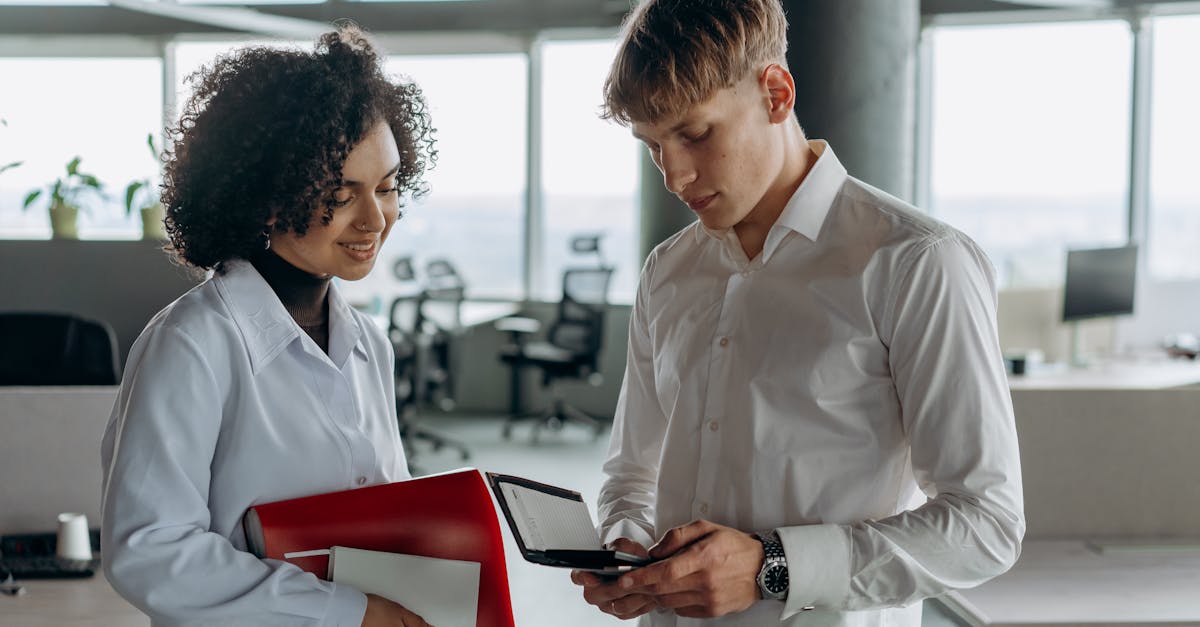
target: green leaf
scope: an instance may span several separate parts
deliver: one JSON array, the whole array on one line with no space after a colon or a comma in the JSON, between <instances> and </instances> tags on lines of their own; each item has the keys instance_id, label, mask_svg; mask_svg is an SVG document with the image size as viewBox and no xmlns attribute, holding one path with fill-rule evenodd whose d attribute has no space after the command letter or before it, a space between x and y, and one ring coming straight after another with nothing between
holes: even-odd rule
<instances>
[{"instance_id":1,"label":"green leaf","mask_svg":"<svg viewBox=\"0 0 1200 627\"><path fill-rule=\"evenodd\" d=\"M31 204L39 197L42 192L41 188L30 192L25 198L23 202L23 208L28 209Z\"/></svg>"},{"instance_id":2,"label":"green leaf","mask_svg":"<svg viewBox=\"0 0 1200 627\"><path fill-rule=\"evenodd\" d=\"M7 170L17 167L23 164L23 161L16 161L0 166L0 174Z\"/></svg>"},{"instance_id":3,"label":"green leaf","mask_svg":"<svg viewBox=\"0 0 1200 627\"><path fill-rule=\"evenodd\" d=\"M86 174L81 174L81 184L97 189L101 189L102 185L98 179L94 175Z\"/></svg>"},{"instance_id":4,"label":"green leaf","mask_svg":"<svg viewBox=\"0 0 1200 627\"><path fill-rule=\"evenodd\" d=\"M147 133L147 144L152 155L157 162L160 158L154 140L154 133Z\"/></svg>"},{"instance_id":5,"label":"green leaf","mask_svg":"<svg viewBox=\"0 0 1200 627\"><path fill-rule=\"evenodd\" d=\"M132 212L134 198L138 190L145 186L145 181L134 181L127 186L125 194L125 205L127 214Z\"/></svg>"}]
</instances>

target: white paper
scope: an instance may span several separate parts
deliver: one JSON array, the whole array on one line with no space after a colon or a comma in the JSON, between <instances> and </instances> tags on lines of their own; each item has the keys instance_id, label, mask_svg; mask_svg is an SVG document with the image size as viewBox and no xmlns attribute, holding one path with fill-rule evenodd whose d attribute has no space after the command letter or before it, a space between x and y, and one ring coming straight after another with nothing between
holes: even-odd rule
<instances>
[{"instance_id":1,"label":"white paper","mask_svg":"<svg viewBox=\"0 0 1200 627\"><path fill-rule=\"evenodd\" d=\"M334 582L347 584L365 593L377 594L402 605L436 627L475 627L476 621L479 589L480 563L357 549L339 546L331 549L329 578Z\"/></svg>"},{"instance_id":2,"label":"white paper","mask_svg":"<svg viewBox=\"0 0 1200 627\"><path fill-rule=\"evenodd\" d=\"M540 551L549 550L602 550L601 542L586 506L583 502L550 494L507 482L501 482L500 486L527 549Z\"/></svg>"}]
</instances>

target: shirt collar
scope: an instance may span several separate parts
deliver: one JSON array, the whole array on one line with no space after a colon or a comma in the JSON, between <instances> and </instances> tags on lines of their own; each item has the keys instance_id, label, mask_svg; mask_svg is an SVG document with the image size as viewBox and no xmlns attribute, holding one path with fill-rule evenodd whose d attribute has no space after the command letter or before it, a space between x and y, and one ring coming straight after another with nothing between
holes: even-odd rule
<instances>
[{"instance_id":1,"label":"shirt collar","mask_svg":"<svg viewBox=\"0 0 1200 627\"><path fill-rule=\"evenodd\" d=\"M302 332L269 285L249 262L242 260L231 260L225 264L226 271L213 277L217 287L229 306L234 322L241 333L248 349L252 372L257 373L277 356L292 342L300 338ZM353 350L365 357L366 353L362 340L364 332L337 288L336 281L329 285L329 358L340 370Z\"/></svg>"},{"instance_id":2,"label":"shirt collar","mask_svg":"<svg viewBox=\"0 0 1200 627\"><path fill-rule=\"evenodd\" d=\"M761 256L763 262L767 261L789 231L794 231L812 241L816 240L827 215L848 176L845 168L840 162L827 142L823 140L809 140L808 145L818 159L790 198L768 234ZM740 246L732 229L711 229L700 223L701 232L710 237L727 243L732 246Z\"/></svg>"},{"instance_id":3,"label":"shirt collar","mask_svg":"<svg viewBox=\"0 0 1200 627\"><path fill-rule=\"evenodd\" d=\"M828 213L847 178L847 172L834 153L831 147L823 140L809 140L809 147L817 157L816 162L791 197L776 222L775 227L783 227L798 233L815 242Z\"/></svg>"}]
</instances>

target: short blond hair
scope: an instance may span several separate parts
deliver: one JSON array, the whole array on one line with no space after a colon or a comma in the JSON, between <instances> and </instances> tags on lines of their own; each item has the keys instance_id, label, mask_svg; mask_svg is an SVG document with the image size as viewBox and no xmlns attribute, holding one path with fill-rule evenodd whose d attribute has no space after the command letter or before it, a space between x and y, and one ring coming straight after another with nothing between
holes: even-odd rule
<instances>
[{"instance_id":1,"label":"short blond hair","mask_svg":"<svg viewBox=\"0 0 1200 627\"><path fill-rule=\"evenodd\" d=\"M734 85L752 72L776 62L786 67L787 20L779 0L644 0L624 20L619 48L604 85L603 117L628 126L634 121L653 122L678 115L707 100L717 91Z\"/></svg>"}]
</instances>

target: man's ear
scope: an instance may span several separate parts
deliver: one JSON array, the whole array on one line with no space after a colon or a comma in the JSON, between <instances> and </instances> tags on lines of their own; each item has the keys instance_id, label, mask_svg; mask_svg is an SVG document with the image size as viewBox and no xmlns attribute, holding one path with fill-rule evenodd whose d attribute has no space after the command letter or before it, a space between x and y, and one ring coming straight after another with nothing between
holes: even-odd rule
<instances>
[{"instance_id":1,"label":"man's ear","mask_svg":"<svg viewBox=\"0 0 1200 627\"><path fill-rule=\"evenodd\" d=\"M792 112L796 96L794 79L788 70L778 64L770 64L763 71L760 77L760 85L768 95L769 113L769 118L772 123L781 123L789 118Z\"/></svg>"}]
</instances>

